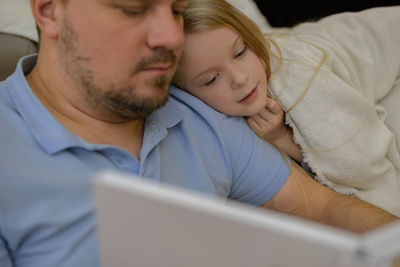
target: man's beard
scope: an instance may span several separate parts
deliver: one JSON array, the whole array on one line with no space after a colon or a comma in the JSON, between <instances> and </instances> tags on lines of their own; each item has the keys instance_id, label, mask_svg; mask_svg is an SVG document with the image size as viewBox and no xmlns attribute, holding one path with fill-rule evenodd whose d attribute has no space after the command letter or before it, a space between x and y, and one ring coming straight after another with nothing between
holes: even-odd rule
<instances>
[{"instance_id":1,"label":"man's beard","mask_svg":"<svg viewBox=\"0 0 400 267\"><path fill-rule=\"evenodd\" d=\"M101 90L86 90L86 99L102 99L101 107L110 113L119 118L126 120L136 119L145 117L155 110L163 106L166 102L168 98L168 86L171 79L164 76L159 77L151 80L149 86L157 88L159 92L158 97L151 96L146 98L136 95L134 87L135 86L116 89L112 88L103 93ZM95 105L99 105L98 101ZM93 95L97 93L97 96Z\"/></svg>"},{"instance_id":2,"label":"man's beard","mask_svg":"<svg viewBox=\"0 0 400 267\"><path fill-rule=\"evenodd\" d=\"M83 89L80 93L84 100L84 104L88 105L91 111L85 110L95 116L99 116L101 119L122 120L131 120L144 118L152 112L165 104L168 99L169 94L168 89L172 74L157 77L148 81L144 86L149 87L153 90L157 90L158 94L150 94L147 96L140 96L137 92L135 84L120 86L111 83L107 88L95 82L95 73L85 65L92 59L79 53L79 36L72 28L69 22L64 20L64 27L60 34L61 52L62 61L67 75L76 83L78 88ZM161 47L154 50L152 56L142 60L135 65L131 74L132 76L141 71L146 67L159 63L171 63L172 67L177 65L177 57L174 52Z\"/></svg>"}]
</instances>

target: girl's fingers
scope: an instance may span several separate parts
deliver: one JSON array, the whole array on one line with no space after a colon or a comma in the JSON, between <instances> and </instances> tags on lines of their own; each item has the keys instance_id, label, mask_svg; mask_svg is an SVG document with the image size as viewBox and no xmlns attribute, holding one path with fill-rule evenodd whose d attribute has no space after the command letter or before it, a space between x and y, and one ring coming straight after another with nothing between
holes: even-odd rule
<instances>
[{"instance_id":1,"label":"girl's fingers","mask_svg":"<svg viewBox=\"0 0 400 267\"><path fill-rule=\"evenodd\" d=\"M265 108L263 109L256 115L254 116L257 116L262 119L266 121L270 121L274 116L275 118L276 114L272 113L269 109Z\"/></svg>"},{"instance_id":2,"label":"girl's fingers","mask_svg":"<svg viewBox=\"0 0 400 267\"><path fill-rule=\"evenodd\" d=\"M247 122L253 129L258 130L259 130L261 126L260 126L254 118L254 116L250 117L246 119Z\"/></svg>"},{"instance_id":3,"label":"girl's fingers","mask_svg":"<svg viewBox=\"0 0 400 267\"><path fill-rule=\"evenodd\" d=\"M255 115L250 118L260 127L264 127L269 124L267 120L263 117L258 114Z\"/></svg>"},{"instance_id":4,"label":"girl's fingers","mask_svg":"<svg viewBox=\"0 0 400 267\"><path fill-rule=\"evenodd\" d=\"M256 121L252 118L247 118L247 120L246 120L249 126L258 134L261 130L260 124L259 126Z\"/></svg>"},{"instance_id":5,"label":"girl's fingers","mask_svg":"<svg viewBox=\"0 0 400 267\"><path fill-rule=\"evenodd\" d=\"M282 110L282 109L278 103L273 99L268 97L267 100L266 106L268 110L272 112L274 114L278 114L283 111Z\"/></svg>"}]
</instances>

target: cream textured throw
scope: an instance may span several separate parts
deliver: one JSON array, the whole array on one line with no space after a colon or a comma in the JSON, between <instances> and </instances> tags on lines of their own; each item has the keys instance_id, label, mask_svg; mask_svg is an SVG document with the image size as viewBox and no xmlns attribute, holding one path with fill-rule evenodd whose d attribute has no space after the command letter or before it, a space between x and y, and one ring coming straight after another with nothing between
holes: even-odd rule
<instances>
[{"instance_id":1,"label":"cream textured throw","mask_svg":"<svg viewBox=\"0 0 400 267\"><path fill-rule=\"evenodd\" d=\"M273 93L287 113L287 121L293 129L296 142L301 145L304 159L315 173L317 180L340 193L354 195L389 211L396 215L400 216L400 35L400 6L369 9L359 13L345 13L331 16L317 22L301 24L293 29L289 34L276 37L284 59L279 69L277 60L272 61L273 70L278 69L272 76L269 83ZM318 73L316 68L326 53L326 59Z\"/></svg>"}]
</instances>

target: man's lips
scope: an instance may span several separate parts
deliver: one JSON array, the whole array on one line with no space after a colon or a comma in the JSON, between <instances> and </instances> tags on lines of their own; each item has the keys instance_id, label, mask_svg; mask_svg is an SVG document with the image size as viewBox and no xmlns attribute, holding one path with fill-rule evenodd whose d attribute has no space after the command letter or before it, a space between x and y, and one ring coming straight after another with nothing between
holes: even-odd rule
<instances>
[{"instance_id":1,"label":"man's lips","mask_svg":"<svg viewBox=\"0 0 400 267\"><path fill-rule=\"evenodd\" d=\"M250 93L240 100L239 103L244 104L248 104L252 102L256 99L257 95L257 90L258 84L257 84Z\"/></svg>"},{"instance_id":2,"label":"man's lips","mask_svg":"<svg viewBox=\"0 0 400 267\"><path fill-rule=\"evenodd\" d=\"M170 63L166 64L162 64L147 66L142 69L142 71L149 73L151 73L157 75L161 75L169 73L172 69L172 64Z\"/></svg>"}]
</instances>

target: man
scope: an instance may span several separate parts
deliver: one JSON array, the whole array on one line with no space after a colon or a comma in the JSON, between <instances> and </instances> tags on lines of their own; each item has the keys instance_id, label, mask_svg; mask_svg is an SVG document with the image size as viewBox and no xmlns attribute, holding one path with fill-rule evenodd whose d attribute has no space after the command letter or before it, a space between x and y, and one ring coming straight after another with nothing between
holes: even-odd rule
<instances>
[{"instance_id":1,"label":"man","mask_svg":"<svg viewBox=\"0 0 400 267\"><path fill-rule=\"evenodd\" d=\"M289 163L272 147L256 137L242 119L223 116L193 97L175 88L171 89L172 96L168 99L168 84L174 72L184 40L181 16L188 4L186 0L31 0L34 17L41 31L40 55L23 58L14 74L0 85L0 138L1 142L0 183L0 266L99 266L93 199L90 194L91 176L98 171L111 168L167 182L213 195L242 201L360 232L391 222L396 218L385 212L353 198L341 196L313 181L295 163Z\"/></svg>"}]
</instances>

